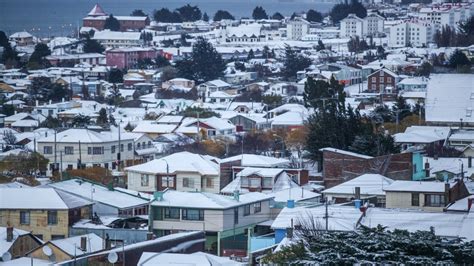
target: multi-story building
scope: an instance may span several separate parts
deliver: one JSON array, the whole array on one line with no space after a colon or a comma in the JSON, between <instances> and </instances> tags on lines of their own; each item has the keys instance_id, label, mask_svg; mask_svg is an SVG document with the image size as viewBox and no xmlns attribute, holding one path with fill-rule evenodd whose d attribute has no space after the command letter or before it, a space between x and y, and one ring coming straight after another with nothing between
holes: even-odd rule
<instances>
[{"instance_id":1,"label":"multi-story building","mask_svg":"<svg viewBox=\"0 0 474 266\"><path fill-rule=\"evenodd\" d=\"M351 13L339 23L341 24L340 28L340 37L353 37L357 36L362 37L364 33L364 20Z\"/></svg>"},{"instance_id":2,"label":"multi-story building","mask_svg":"<svg viewBox=\"0 0 474 266\"><path fill-rule=\"evenodd\" d=\"M140 31L150 24L150 19L146 16L113 16L118 20L120 24L120 31ZM83 26L86 27L94 28L98 30L103 30L105 26L105 20L109 17L97 3L93 8L88 14L87 17L83 18Z\"/></svg>"},{"instance_id":3,"label":"multi-story building","mask_svg":"<svg viewBox=\"0 0 474 266\"><path fill-rule=\"evenodd\" d=\"M383 93L396 93L397 91L396 85L399 79L399 76L395 73L387 69L383 68L368 76L368 91L372 92Z\"/></svg>"},{"instance_id":4,"label":"multi-story building","mask_svg":"<svg viewBox=\"0 0 474 266\"><path fill-rule=\"evenodd\" d=\"M437 24L420 21L403 21L390 27L389 32L389 47L404 47L409 46L422 47L426 46L434 40L434 36L437 28Z\"/></svg>"},{"instance_id":5,"label":"multi-story building","mask_svg":"<svg viewBox=\"0 0 474 266\"><path fill-rule=\"evenodd\" d=\"M200 155L187 152L180 152L158 159L153 160L146 163L129 167L125 169L128 177L128 188L133 190L150 193L163 190L167 188L182 191L198 191L218 193L221 187L219 173L219 168L216 163Z\"/></svg>"},{"instance_id":6,"label":"multi-story building","mask_svg":"<svg viewBox=\"0 0 474 266\"><path fill-rule=\"evenodd\" d=\"M116 67L120 69L125 69L132 68L136 67L139 60L148 59L155 59L158 54L158 50L151 48L141 48L138 47L134 48L121 48L111 49L106 51L106 62L107 66Z\"/></svg>"},{"instance_id":7,"label":"multi-story building","mask_svg":"<svg viewBox=\"0 0 474 266\"><path fill-rule=\"evenodd\" d=\"M92 202L63 193L51 188L0 188L0 226L11 226L23 230L32 232L37 237L46 241L63 238L69 236L69 227L73 224L81 219L90 219Z\"/></svg>"},{"instance_id":8,"label":"multi-story building","mask_svg":"<svg viewBox=\"0 0 474 266\"><path fill-rule=\"evenodd\" d=\"M78 129L74 128L63 131L56 134L51 134L37 141L37 149L39 153L49 160L51 170L56 162L56 169L62 170L71 169L77 169L80 163L83 167L90 167L97 166L109 169L117 169L118 166L126 163L134 158L134 138L130 136L124 136L119 138L118 132L98 132L87 129Z\"/></svg>"},{"instance_id":9,"label":"multi-story building","mask_svg":"<svg viewBox=\"0 0 474 266\"><path fill-rule=\"evenodd\" d=\"M467 20L470 16L474 14L474 5L471 3L459 3L454 4L450 3L444 3L444 4L421 8L418 12L418 18L428 23L435 24L442 26L449 26L453 28L453 29L457 29L457 25L462 21Z\"/></svg>"},{"instance_id":10,"label":"multi-story building","mask_svg":"<svg viewBox=\"0 0 474 266\"><path fill-rule=\"evenodd\" d=\"M140 32L121 32L105 30L103 31L98 31L95 33L93 38L106 47L116 48L123 47L140 47L143 43Z\"/></svg>"},{"instance_id":11,"label":"multi-story building","mask_svg":"<svg viewBox=\"0 0 474 266\"><path fill-rule=\"evenodd\" d=\"M345 18L340 22L340 37L352 37L357 36L361 37L372 36L376 36L382 34L384 31L384 23L385 19L381 16L375 13L369 13L364 19L360 18L354 14L351 13Z\"/></svg>"},{"instance_id":12,"label":"multi-story building","mask_svg":"<svg viewBox=\"0 0 474 266\"><path fill-rule=\"evenodd\" d=\"M287 24L287 38L291 40L301 40L302 37L309 33L310 26L310 22L307 21L301 18L295 18L294 20L290 20Z\"/></svg>"},{"instance_id":13,"label":"multi-story building","mask_svg":"<svg viewBox=\"0 0 474 266\"><path fill-rule=\"evenodd\" d=\"M158 236L165 235L176 232L185 231L193 231L197 230L206 232L206 249L218 255L228 255L227 252L234 250L241 250L244 255L247 248L246 244L243 245L234 239L242 239L249 228L253 228L257 224L271 219L270 202L273 198L273 196L258 192L248 193L241 195L237 192L233 196L226 196L212 193L194 192L182 192L171 190L166 190L168 191L155 193L155 200L151 203L150 224L152 230Z\"/></svg>"}]
</instances>

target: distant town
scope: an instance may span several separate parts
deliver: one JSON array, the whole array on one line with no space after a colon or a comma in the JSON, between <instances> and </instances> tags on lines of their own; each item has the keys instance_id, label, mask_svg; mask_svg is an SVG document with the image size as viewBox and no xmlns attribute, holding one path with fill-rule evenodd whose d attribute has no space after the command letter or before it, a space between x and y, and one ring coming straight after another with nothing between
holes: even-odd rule
<instances>
[{"instance_id":1,"label":"distant town","mask_svg":"<svg viewBox=\"0 0 474 266\"><path fill-rule=\"evenodd\" d=\"M258 5L247 18L234 17L231 10L220 9L212 15L189 3L176 9L160 8L149 14L130 5L131 14L112 14L98 3L85 10L76 10L83 14L82 27L63 36L35 36L34 32L0 33L0 265L266 265L309 264L472 265L474 261L474 69L474 1L363 1L354 0L336 3L328 13L312 9L283 16L288 10L271 14Z\"/></svg>"}]
</instances>

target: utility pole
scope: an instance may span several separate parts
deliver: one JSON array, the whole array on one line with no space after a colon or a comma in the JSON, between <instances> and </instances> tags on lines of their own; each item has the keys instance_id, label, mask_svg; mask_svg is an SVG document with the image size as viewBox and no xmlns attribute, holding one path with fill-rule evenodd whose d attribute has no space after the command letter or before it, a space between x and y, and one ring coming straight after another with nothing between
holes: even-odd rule
<instances>
[{"instance_id":1,"label":"utility pole","mask_svg":"<svg viewBox=\"0 0 474 266\"><path fill-rule=\"evenodd\" d=\"M81 146L81 142L80 139L78 143L79 145L79 160L78 169L82 169L82 155Z\"/></svg>"},{"instance_id":2,"label":"utility pole","mask_svg":"<svg viewBox=\"0 0 474 266\"><path fill-rule=\"evenodd\" d=\"M328 200L326 196L325 205L325 230L328 231Z\"/></svg>"},{"instance_id":3,"label":"utility pole","mask_svg":"<svg viewBox=\"0 0 474 266\"><path fill-rule=\"evenodd\" d=\"M200 112L198 111L196 111L197 115L197 140L199 144L200 140L200 120L199 122L200 116Z\"/></svg>"},{"instance_id":4,"label":"utility pole","mask_svg":"<svg viewBox=\"0 0 474 266\"><path fill-rule=\"evenodd\" d=\"M63 163L62 158L63 158L62 155L63 154L61 150L60 152L60 179L62 182L63 178L63 168L62 164L63 166L62 161Z\"/></svg>"},{"instance_id":5,"label":"utility pole","mask_svg":"<svg viewBox=\"0 0 474 266\"><path fill-rule=\"evenodd\" d=\"M54 165L53 174L56 169L57 171L57 131L55 128L54 133Z\"/></svg>"},{"instance_id":6,"label":"utility pole","mask_svg":"<svg viewBox=\"0 0 474 266\"><path fill-rule=\"evenodd\" d=\"M120 171L121 167L121 140L120 123L122 121L119 121L118 126L118 152L117 157L118 171Z\"/></svg>"}]
</instances>

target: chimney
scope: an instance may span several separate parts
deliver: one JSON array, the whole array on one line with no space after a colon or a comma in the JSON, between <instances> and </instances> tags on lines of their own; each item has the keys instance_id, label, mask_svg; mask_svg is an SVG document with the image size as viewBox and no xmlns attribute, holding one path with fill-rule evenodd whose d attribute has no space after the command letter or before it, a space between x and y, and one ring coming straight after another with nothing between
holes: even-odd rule
<instances>
[{"instance_id":1,"label":"chimney","mask_svg":"<svg viewBox=\"0 0 474 266\"><path fill-rule=\"evenodd\" d=\"M468 168L471 168L472 166L472 156L468 156Z\"/></svg>"},{"instance_id":2,"label":"chimney","mask_svg":"<svg viewBox=\"0 0 474 266\"><path fill-rule=\"evenodd\" d=\"M49 104L52 104L52 100L49 100Z\"/></svg>"},{"instance_id":3,"label":"chimney","mask_svg":"<svg viewBox=\"0 0 474 266\"><path fill-rule=\"evenodd\" d=\"M449 183L445 183L445 204L446 206L449 202L450 204L450 185Z\"/></svg>"},{"instance_id":4,"label":"chimney","mask_svg":"<svg viewBox=\"0 0 474 266\"><path fill-rule=\"evenodd\" d=\"M287 207L290 208L294 208L295 206L295 201L290 199L288 200L287 201Z\"/></svg>"},{"instance_id":5,"label":"chimney","mask_svg":"<svg viewBox=\"0 0 474 266\"><path fill-rule=\"evenodd\" d=\"M107 250L111 248L111 242L110 238L108 234L106 234L105 241L105 249Z\"/></svg>"},{"instance_id":6,"label":"chimney","mask_svg":"<svg viewBox=\"0 0 474 266\"><path fill-rule=\"evenodd\" d=\"M239 201L239 199L240 195L239 190L235 190L233 194L233 197L235 201Z\"/></svg>"},{"instance_id":7,"label":"chimney","mask_svg":"<svg viewBox=\"0 0 474 266\"><path fill-rule=\"evenodd\" d=\"M147 240L152 240L153 238L153 232L147 232Z\"/></svg>"},{"instance_id":8,"label":"chimney","mask_svg":"<svg viewBox=\"0 0 474 266\"><path fill-rule=\"evenodd\" d=\"M430 177L430 165L427 159L424 166L425 173L425 177L427 178Z\"/></svg>"},{"instance_id":9,"label":"chimney","mask_svg":"<svg viewBox=\"0 0 474 266\"><path fill-rule=\"evenodd\" d=\"M13 227L9 225L6 228L6 241L8 242L12 242L13 240Z\"/></svg>"},{"instance_id":10,"label":"chimney","mask_svg":"<svg viewBox=\"0 0 474 266\"><path fill-rule=\"evenodd\" d=\"M355 197L356 199L360 199L360 187L355 187Z\"/></svg>"},{"instance_id":11,"label":"chimney","mask_svg":"<svg viewBox=\"0 0 474 266\"><path fill-rule=\"evenodd\" d=\"M39 106L39 101L37 100L35 100L35 106Z\"/></svg>"},{"instance_id":12,"label":"chimney","mask_svg":"<svg viewBox=\"0 0 474 266\"><path fill-rule=\"evenodd\" d=\"M469 212L471 208L474 201L474 198L468 198L468 206L467 211Z\"/></svg>"},{"instance_id":13,"label":"chimney","mask_svg":"<svg viewBox=\"0 0 474 266\"><path fill-rule=\"evenodd\" d=\"M80 249L83 251L87 251L87 237L85 236L81 236L80 241Z\"/></svg>"}]
</instances>

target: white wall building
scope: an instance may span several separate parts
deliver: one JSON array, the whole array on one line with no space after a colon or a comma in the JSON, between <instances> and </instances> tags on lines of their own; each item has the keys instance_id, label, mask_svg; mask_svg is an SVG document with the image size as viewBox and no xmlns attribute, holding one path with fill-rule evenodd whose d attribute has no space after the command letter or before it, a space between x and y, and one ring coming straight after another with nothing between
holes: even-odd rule
<instances>
[{"instance_id":1,"label":"white wall building","mask_svg":"<svg viewBox=\"0 0 474 266\"><path fill-rule=\"evenodd\" d=\"M401 22L390 27L389 36L389 47L405 47L409 45L416 47L426 46L430 43L434 41L434 36L436 31L437 25L435 24L418 21L404 21L406 22Z\"/></svg>"},{"instance_id":2,"label":"white wall building","mask_svg":"<svg viewBox=\"0 0 474 266\"><path fill-rule=\"evenodd\" d=\"M310 26L310 22L307 21L301 18L295 18L294 20L290 20L287 24L287 38L290 40L299 40L304 36L309 33Z\"/></svg>"},{"instance_id":3,"label":"white wall building","mask_svg":"<svg viewBox=\"0 0 474 266\"><path fill-rule=\"evenodd\" d=\"M363 35L364 24L364 20L358 17L354 14L350 14L340 22L340 37L353 37L357 36L362 37Z\"/></svg>"},{"instance_id":4,"label":"white wall building","mask_svg":"<svg viewBox=\"0 0 474 266\"><path fill-rule=\"evenodd\" d=\"M110 132L98 132L86 129L69 129L64 131L49 135L37 141L37 149L39 153L49 160L50 166L50 170L56 161L59 170L76 169L80 159L83 166L88 167L98 166L109 169L116 169L118 159L117 155L120 151L121 162L133 159L134 153L134 138L126 137L121 138L119 145L118 133L114 134ZM62 160L62 166L59 164Z\"/></svg>"}]
</instances>

